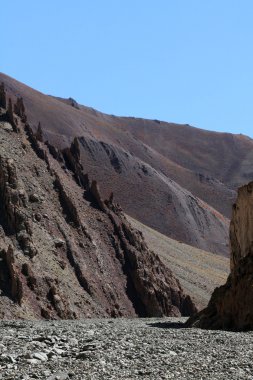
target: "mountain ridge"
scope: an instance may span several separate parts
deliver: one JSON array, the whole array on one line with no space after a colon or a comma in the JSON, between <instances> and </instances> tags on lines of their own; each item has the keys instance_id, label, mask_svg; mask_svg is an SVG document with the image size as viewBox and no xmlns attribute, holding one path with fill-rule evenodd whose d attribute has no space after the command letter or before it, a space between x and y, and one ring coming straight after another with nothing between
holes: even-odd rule
<instances>
[{"instance_id":1,"label":"mountain ridge","mask_svg":"<svg viewBox=\"0 0 253 380\"><path fill-rule=\"evenodd\" d=\"M231 208L236 196L235 189L253 175L252 169L253 157L253 140L237 135L218 132L210 132L186 125L134 118L108 115L84 106L78 105L78 109L56 98L42 94L0 73L0 81L4 81L9 96L21 95L24 100L29 122L35 132L40 121L42 128L44 141L48 141L58 149L68 148L75 137L79 137L82 165L89 174L100 183L101 192L106 199L113 190L115 199L120 203L125 211L136 219L170 237L209 251L228 255L228 230ZM210 208L219 211L214 219ZM195 227L191 228L192 220Z\"/></svg>"}]
</instances>

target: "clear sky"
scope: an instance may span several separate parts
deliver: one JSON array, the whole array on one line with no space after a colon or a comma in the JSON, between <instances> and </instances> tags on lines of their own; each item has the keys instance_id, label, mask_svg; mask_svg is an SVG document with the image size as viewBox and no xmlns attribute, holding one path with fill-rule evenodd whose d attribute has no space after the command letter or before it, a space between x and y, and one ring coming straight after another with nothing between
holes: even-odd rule
<instances>
[{"instance_id":1,"label":"clear sky","mask_svg":"<svg viewBox=\"0 0 253 380\"><path fill-rule=\"evenodd\" d=\"M8 0L1 2L1 26L0 71L5 73L45 93L65 97L72 97L81 103L111 114L126 116L128 115L190 124L200 128L246 134L253 137L253 0L82 0Z\"/></svg>"}]
</instances>

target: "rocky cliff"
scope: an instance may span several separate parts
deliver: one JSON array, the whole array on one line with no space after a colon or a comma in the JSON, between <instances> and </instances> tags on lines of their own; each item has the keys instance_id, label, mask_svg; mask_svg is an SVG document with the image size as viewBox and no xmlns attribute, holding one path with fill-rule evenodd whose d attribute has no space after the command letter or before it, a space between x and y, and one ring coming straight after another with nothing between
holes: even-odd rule
<instances>
[{"instance_id":1,"label":"rocky cliff","mask_svg":"<svg viewBox=\"0 0 253 380\"><path fill-rule=\"evenodd\" d=\"M220 329L243 330L253 329L253 235L253 181L247 185L242 187L238 191L238 195L236 203L233 207L233 211L230 229L231 258L230 262L231 272L225 285L215 289L207 308L191 318L187 323L188 326L195 326L203 328Z\"/></svg>"},{"instance_id":2,"label":"rocky cliff","mask_svg":"<svg viewBox=\"0 0 253 380\"><path fill-rule=\"evenodd\" d=\"M119 206L113 202L113 193L107 201L102 198L97 182L90 180L80 160L79 142L76 138L69 147L59 150L44 139L40 124L34 133L27 121L23 101L20 97L15 100L14 107L7 106L5 90L3 84L0 88L0 293L0 318L41 318L50 319L65 318L69 319L98 316L103 317L136 316L191 315L196 309L189 296L185 295L178 281L153 252L148 249L141 233L133 229L124 216Z\"/></svg>"}]
</instances>

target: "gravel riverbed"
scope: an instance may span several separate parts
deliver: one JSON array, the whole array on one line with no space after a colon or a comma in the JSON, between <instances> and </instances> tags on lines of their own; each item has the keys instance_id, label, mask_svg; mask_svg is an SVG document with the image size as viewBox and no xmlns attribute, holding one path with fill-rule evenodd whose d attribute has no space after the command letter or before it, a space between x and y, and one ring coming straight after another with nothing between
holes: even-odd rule
<instances>
[{"instance_id":1,"label":"gravel riverbed","mask_svg":"<svg viewBox=\"0 0 253 380\"><path fill-rule=\"evenodd\" d=\"M0 321L0 379L8 380L17 379L23 380L34 379L61 380L76 379L104 380L108 379L190 379L220 379L253 379L253 332L241 333L218 331L209 331L183 328L184 319L167 318L163 319L90 319L79 321L39 321L35 322L19 321Z\"/></svg>"}]
</instances>

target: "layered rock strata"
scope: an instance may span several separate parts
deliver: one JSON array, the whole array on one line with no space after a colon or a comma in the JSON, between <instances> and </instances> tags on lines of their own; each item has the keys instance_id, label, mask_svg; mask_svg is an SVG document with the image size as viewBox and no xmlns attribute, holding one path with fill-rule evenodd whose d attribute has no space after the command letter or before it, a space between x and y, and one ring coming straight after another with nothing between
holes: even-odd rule
<instances>
[{"instance_id":1,"label":"layered rock strata","mask_svg":"<svg viewBox=\"0 0 253 380\"><path fill-rule=\"evenodd\" d=\"M215 289L215 290L206 309L197 314L188 320L187 325L204 328L217 329L240 330L253 330L253 234L253 182L238 189L238 195L237 200L233 207L233 211L230 229L230 241L231 251L230 262L231 272L225 285Z\"/></svg>"}]
</instances>

